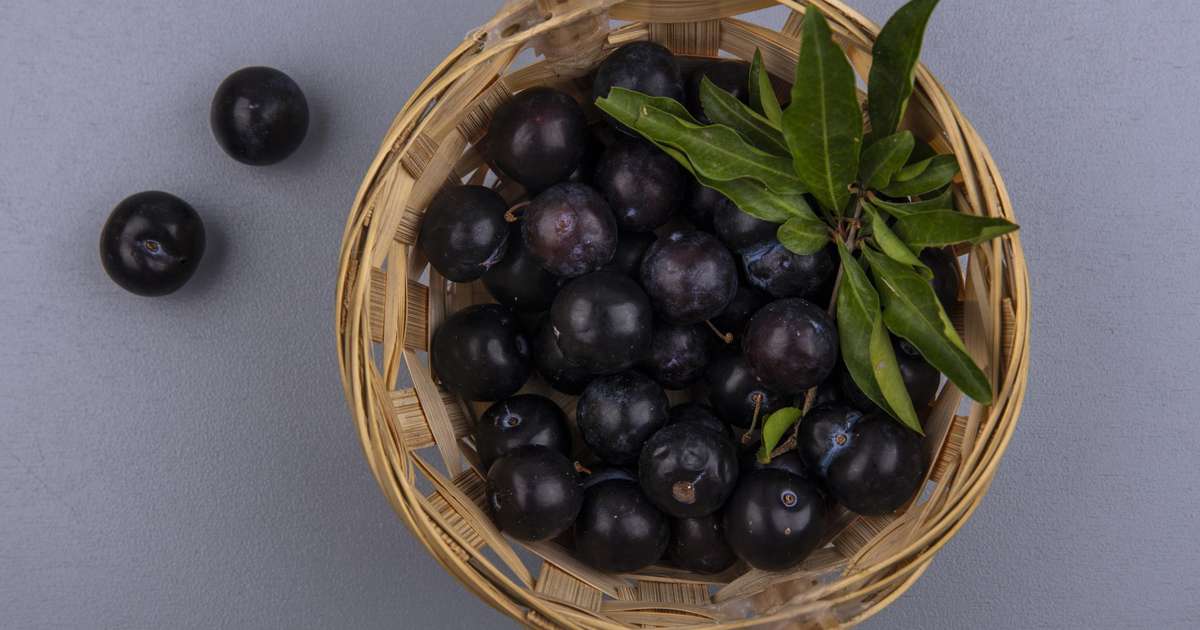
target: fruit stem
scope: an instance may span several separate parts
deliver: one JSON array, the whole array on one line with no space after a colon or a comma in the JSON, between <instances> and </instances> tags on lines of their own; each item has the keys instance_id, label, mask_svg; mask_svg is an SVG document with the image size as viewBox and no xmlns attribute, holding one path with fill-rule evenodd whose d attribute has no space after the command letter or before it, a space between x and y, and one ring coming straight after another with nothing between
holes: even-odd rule
<instances>
[{"instance_id":1,"label":"fruit stem","mask_svg":"<svg viewBox=\"0 0 1200 630\"><path fill-rule=\"evenodd\" d=\"M709 320L705 320L705 324L726 344L731 344L734 339L732 332L722 332Z\"/></svg>"},{"instance_id":2,"label":"fruit stem","mask_svg":"<svg viewBox=\"0 0 1200 630\"><path fill-rule=\"evenodd\" d=\"M754 400L755 404L754 410L752 418L752 423L747 431L742 435L741 440L742 444L748 444L752 441L753 433L757 426L764 396L761 392L756 392L751 396Z\"/></svg>"},{"instance_id":3,"label":"fruit stem","mask_svg":"<svg viewBox=\"0 0 1200 630\"><path fill-rule=\"evenodd\" d=\"M580 462L576 461L574 464L575 471L580 474L584 474L591 475L592 471L588 468L581 464Z\"/></svg>"},{"instance_id":4,"label":"fruit stem","mask_svg":"<svg viewBox=\"0 0 1200 630\"><path fill-rule=\"evenodd\" d=\"M509 223L513 223L519 220L521 215L517 213L530 203L528 200L519 202L507 210L504 216L505 221Z\"/></svg>"}]
</instances>

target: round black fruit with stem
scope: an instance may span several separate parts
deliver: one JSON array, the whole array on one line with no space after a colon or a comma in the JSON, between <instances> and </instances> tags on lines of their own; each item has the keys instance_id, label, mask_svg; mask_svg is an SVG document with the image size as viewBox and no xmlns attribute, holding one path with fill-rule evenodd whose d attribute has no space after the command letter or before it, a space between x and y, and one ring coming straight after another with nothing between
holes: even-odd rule
<instances>
[{"instance_id":1,"label":"round black fruit with stem","mask_svg":"<svg viewBox=\"0 0 1200 630\"><path fill-rule=\"evenodd\" d=\"M742 283L738 287L733 299L719 315L711 320L713 325L722 333L732 335L731 343L740 342L746 326L754 314L769 302L770 298L760 290Z\"/></svg>"},{"instance_id":2,"label":"round black fruit with stem","mask_svg":"<svg viewBox=\"0 0 1200 630\"><path fill-rule=\"evenodd\" d=\"M847 508L859 514L870 515L888 514L903 506L916 495L925 473L926 461L919 435L884 415L875 413L865 414L849 406L834 404L813 409L802 420L797 433L799 453L806 464L822 478L832 497Z\"/></svg>"},{"instance_id":3,"label":"round black fruit with stem","mask_svg":"<svg viewBox=\"0 0 1200 630\"><path fill-rule=\"evenodd\" d=\"M557 343L567 363L597 374L613 373L633 366L645 356L651 345L653 316L649 298L633 280L623 275L602 271L589 274L569 282L556 297L550 311L550 321Z\"/></svg>"},{"instance_id":4,"label":"round black fruit with stem","mask_svg":"<svg viewBox=\"0 0 1200 630\"><path fill-rule=\"evenodd\" d=\"M523 239L531 255L546 269L559 276L576 277L599 269L610 262L617 247L617 230L615 221L608 205L600 194L586 185L575 183L564 183L553 186L535 197L526 208L521 222Z\"/></svg>"},{"instance_id":5,"label":"round black fruit with stem","mask_svg":"<svg viewBox=\"0 0 1200 630\"><path fill-rule=\"evenodd\" d=\"M519 182L533 195L566 179L579 167L587 146L589 132L584 112L577 102L566 93L549 87L534 87L521 92L497 108L490 124L484 144L487 159L504 175Z\"/></svg>"},{"instance_id":6,"label":"round black fruit with stem","mask_svg":"<svg viewBox=\"0 0 1200 630\"><path fill-rule=\"evenodd\" d=\"M485 469L490 468L493 462L520 447L530 445L545 446L566 456L570 455L571 439L566 416L562 409L550 399L534 394L520 394L492 404L481 416L475 430L476 448Z\"/></svg>"},{"instance_id":7,"label":"round black fruit with stem","mask_svg":"<svg viewBox=\"0 0 1200 630\"><path fill-rule=\"evenodd\" d=\"M200 217L189 204L169 193L158 191L145 191L127 197L113 209L101 231L99 247L102 266L111 279L124 289L140 296L160 296L174 292L184 285L194 273L202 258L206 242L204 225Z\"/></svg>"},{"instance_id":8,"label":"round black fruit with stem","mask_svg":"<svg viewBox=\"0 0 1200 630\"><path fill-rule=\"evenodd\" d=\"M766 571L782 571L798 565L819 545L824 532L826 517L825 501L814 483L783 470L769 469L754 471L745 476L725 507L724 526L726 539L736 555L752 567Z\"/></svg>"},{"instance_id":9,"label":"round black fruit with stem","mask_svg":"<svg viewBox=\"0 0 1200 630\"><path fill-rule=\"evenodd\" d=\"M961 277L956 258L947 248L926 248L920 252L919 258L933 273L932 285L936 294L944 309L949 312L957 300L961 281Z\"/></svg>"},{"instance_id":10,"label":"round black fruit with stem","mask_svg":"<svg viewBox=\"0 0 1200 630\"><path fill-rule=\"evenodd\" d=\"M589 370L570 364L560 348L548 317L545 317L533 338L532 347L534 364L538 372L553 389L571 395L579 395L594 376Z\"/></svg>"},{"instance_id":11,"label":"round black fruit with stem","mask_svg":"<svg viewBox=\"0 0 1200 630\"><path fill-rule=\"evenodd\" d=\"M835 322L826 311L800 298L791 298L773 302L759 310L750 321L743 340L743 351L754 374L767 386L785 395L794 395L819 384L828 377L837 363L839 342Z\"/></svg>"},{"instance_id":12,"label":"round black fruit with stem","mask_svg":"<svg viewBox=\"0 0 1200 630\"><path fill-rule=\"evenodd\" d=\"M776 239L756 247L743 251L740 258L746 279L752 285L778 298L815 296L836 271L835 259L827 248L812 254L798 254L789 250Z\"/></svg>"},{"instance_id":13,"label":"round black fruit with stem","mask_svg":"<svg viewBox=\"0 0 1200 630\"><path fill-rule=\"evenodd\" d=\"M733 426L736 433L756 424L775 411L787 405L787 398L769 389L755 377L744 357L738 353L729 352L714 358L705 373L705 381L708 397L719 417Z\"/></svg>"},{"instance_id":14,"label":"round black fruit with stem","mask_svg":"<svg viewBox=\"0 0 1200 630\"><path fill-rule=\"evenodd\" d=\"M559 452L543 446L531 445L518 448L497 460L488 470L486 484L487 503L498 528L521 541L534 542L554 538L568 529L576 519L583 501L583 492L578 481L573 462Z\"/></svg>"},{"instance_id":15,"label":"round black fruit with stem","mask_svg":"<svg viewBox=\"0 0 1200 630\"><path fill-rule=\"evenodd\" d=\"M729 438L698 423L682 422L669 425L655 433L644 445L639 460L639 481L647 496L662 510L673 517L682 518L711 514L721 507L737 485L739 465L736 446Z\"/></svg>"},{"instance_id":16,"label":"round black fruit with stem","mask_svg":"<svg viewBox=\"0 0 1200 630\"><path fill-rule=\"evenodd\" d=\"M778 224L763 220L744 212L731 202L714 205L712 217L714 233L731 249L737 252L744 252L777 241Z\"/></svg>"},{"instance_id":17,"label":"round black fruit with stem","mask_svg":"<svg viewBox=\"0 0 1200 630\"><path fill-rule=\"evenodd\" d=\"M657 562L666 550L670 537L670 526L668 520L645 496L636 482L617 478L606 480L591 486L585 491L583 504L575 524L574 535L576 555L590 566L608 572L634 572Z\"/></svg>"},{"instance_id":18,"label":"round black fruit with stem","mask_svg":"<svg viewBox=\"0 0 1200 630\"><path fill-rule=\"evenodd\" d=\"M668 424L685 423L695 423L728 437L730 436L729 425L721 421L714 413L712 408L705 404L694 402L686 402L671 407L669 411Z\"/></svg>"},{"instance_id":19,"label":"round black fruit with stem","mask_svg":"<svg viewBox=\"0 0 1200 630\"><path fill-rule=\"evenodd\" d=\"M524 385L531 371L531 360L529 344L514 314L506 307L496 304L478 304L463 309L449 316L434 332L430 350L430 359L434 372L448 390L468 400L479 401L497 401L511 396Z\"/></svg>"},{"instance_id":20,"label":"round black fruit with stem","mask_svg":"<svg viewBox=\"0 0 1200 630\"><path fill-rule=\"evenodd\" d=\"M641 262L645 253L658 237L652 232L619 232L616 251L611 261L602 269L626 275L636 279L639 273Z\"/></svg>"},{"instance_id":21,"label":"round black fruit with stem","mask_svg":"<svg viewBox=\"0 0 1200 630\"><path fill-rule=\"evenodd\" d=\"M247 67L232 73L219 86L212 100L210 111L210 126L217 142L229 156L242 163L252 165L267 165L279 162L289 156L302 144L308 130L309 114L307 101L299 86L286 74L276 69L267 67Z\"/></svg>"},{"instance_id":22,"label":"round black fruit with stem","mask_svg":"<svg viewBox=\"0 0 1200 630\"><path fill-rule=\"evenodd\" d=\"M709 118L703 111L700 95L700 90L703 78L707 77L715 86L731 94L743 103L749 103L749 64L742 61L721 59L712 61L695 69L688 77L687 86L687 105L690 112L702 122L709 123Z\"/></svg>"},{"instance_id":23,"label":"round black fruit with stem","mask_svg":"<svg viewBox=\"0 0 1200 630\"><path fill-rule=\"evenodd\" d=\"M725 540L722 514L718 513L697 517L671 519L671 541L667 551L667 556L673 564L683 569L704 574L718 573L732 566L737 558Z\"/></svg>"},{"instance_id":24,"label":"round black fruit with stem","mask_svg":"<svg viewBox=\"0 0 1200 630\"><path fill-rule=\"evenodd\" d=\"M688 190L688 175L675 160L651 144L636 139L620 139L606 150L597 167L593 183L609 203L619 228L626 231L639 232L650 231L666 223L681 205Z\"/></svg>"},{"instance_id":25,"label":"round black fruit with stem","mask_svg":"<svg viewBox=\"0 0 1200 630\"><path fill-rule=\"evenodd\" d=\"M667 97L680 101L684 100L684 88L682 76L677 61L672 53L662 45L646 41L638 41L621 46L604 60L598 68L593 81L592 100L608 96L612 87L621 87L653 96ZM616 128L633 136L633 131L606 115Z\"/></svg>"},{"instance_id":26,"label":"round black fruit with stem","mask_svg":"<svg viewBox=\"0 0 1200 630\"><path fill-rule=\"evenodd\" d=\"M478 279L502 260L510 246L509 241L510 229L504 218L507 205L497 192L482 186L458 185L442 189L430 204L421 222L418 244L436 270L450 281L467 282Z\"/></svg>"},{"instance_id":27,"label":"round black fruit with stem","mask_svg":"<svg viewBox=\"0 0 1200 630\"><path fill-rule=\"evenodd\" d=\"M901 376L909 396L915 409L920 411L932 403L939 389L941 377L940 372L926 361L912 345L902 339L892 338L893 348ZM839 377L842 391L853 406L865 412L883 412L859 387L848 371L843 369Z\"/></svg>"},{"instance_id":28,"label":"round black fruit with stem","mask_svg":"<svg viewBox=\"0 0 1200 630\"><path fill-rule=\"evenodd\" d=\"M655 324L649 353L642 365L645 372L666 389L678 390L683 389L695 382L702 376L711 356L711 349L715 336L704 325L698 324L679 326L660 322Z\"/></svg>"},{"instance_id":29,"label":"round black fruit with stem","mask_svg":"<svg viewBox=\"0 0 1200 630\"><path fill-rule=\"evenodd\" d=\"M730 253L712 236L700 231L675 231L654 243L644 255L640 272L641 282L659 315L668 322L682 325L702 322L720 314L734 297L738 286L736 266Z\"/></svg>"},{"instance_id":30,"label":"round black fruit with stem","mask_svg":"<svg viewBox=\"0 0 1200 630\"><path fill-rule=\"evenodd\" d=\"M548 310L553 302L553 298L564 283L563 279L547 271L528 251L521 236L519 223L512 223L509 228L506 254L482 275L483 282L491 295L499 302L521 313L534 313Z\"/></svg>"},{"instance_id":31,"label":"round black fruit with stem","mask_svg":"<svg viewBox=\"0 0 1200 630\"><path fill-rule=\"evenodd\" d=\"M716 190L703 185L697 180L693 180L692 189L689 202L685 206L685 214L689 221L698 229L711 232L715 231L714 224L714 217L717 213L719 208L726 205L733 206L732 202L724 195Z\"/></svg>"},{"instance_id":32,"label":"round black fruit with stem","mask_svg":"<svg viewBox=\"0 0 1200 630\"><path fill-rule=\"evenodd\" d=\"M649 378L634 370L597 378L588 384L577 402L576 421L584 441L596 456L609 464L626 465L636 462L645 442L667 423L669 402L663 389Z\"/></svg>"}]
</instances>

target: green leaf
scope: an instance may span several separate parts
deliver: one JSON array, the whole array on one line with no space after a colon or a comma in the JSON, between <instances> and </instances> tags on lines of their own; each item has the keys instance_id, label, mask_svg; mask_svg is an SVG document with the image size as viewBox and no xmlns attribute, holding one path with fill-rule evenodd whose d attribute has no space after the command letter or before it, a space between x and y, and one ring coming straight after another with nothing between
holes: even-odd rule
<instances>
[{"instance_id":1,"label":"green leaf","mask_svg":"<svg viewBox=\"0 0 1200 630\"><path fill-rule=\"evenodd\" d=\"M970 215L948 210L936 210L897 218L896 229L899 235L907 243L914 248L937 247L966 242L976 245L1017 230L1019 226L1001 218Z\"/></svg>"},{"instance_id":2,"label":"green leaf","mask_svg":"<svg viewBox=\"0 0 1200 630\"><path fill-rule=\"evenodd\" d=\"M792 154L795 170L800 179L821 205L833 213L841 213L846 206L850 196L849 187L857 177L863 130L862 116L857 98L854 72L842 49L834 43L825 17L814 7L806 12L803 25L801 46L792 93L792 102L783 115L783 133Z\"/></svg>"},{"instance_id":3,"label":"green leaf","mask_svg":"<svg viewBox=\"0 0 1200 630\"><path fill-rule=\"evenodd\" d=\"M676 100L668 97L651 96L637 91L621 87L613 87L607 96L597 98L595 104L621 122L628 125L635 121L643 106L650 106L677 117L693 124L700 124L686 108L683 104Z\"/></svg>"},{"instance_id":4,"label":"green leaf","mask_svg":"<svg viewBox=\"0 0 1200 630\"><path fill-rule=\"evenodd\" d=\"M954 156L950 154L943 154L928 159L927 163L923 161L901 170L894 179L892 183L879 191L891 197L907 197L936 191L950 183L959 171L959 166ZM917 175L908 176L908 179L901 179L909 168L924 166Z\"/></svg>"},{"instance_id":5,"label":"green leaf","mask_svg":"<svg viewBox=\"0 0 1200 630\"><path fill-rule=\"evenodd\" d=\"M770 454L775 448L783 436L802 416L802 410L795 407L786 407L773 412L764 422L762 430L762 442L757 457L761 463L770 463Z\"/></svg>"},{"instance_id":6,"label":"green leaf","mask_svg":"<svg viewBox=\"0 0 1200 630\"><path fill-rule=\"evenodd\" d=\"M868 110L874 134L878 137L889 135L896 131L903 116L913 89L913 81L927 23L939 0L913 0L896 11L884 26L876 40L872 50L873 61L868 80Z\"/></svg>"},{"instance_id":7,"label":"green leaf","mask_svg":"<svg viewBox=\"0 0 1200 630\"><path fill-rule=\"evenodd\" d=\"M909 341L928 362L944 374L968 396L983 404L991 404L992 390L987 378L967 353L964 345L942 307L930 283L914 271L868 248L863 248L864 253L872 269L876 286L882 302L884 324L895 334Z\"/></svg>"},{"instance_id":8,"label":"green leaf","mask_svg":"<svg viewBox=\"0 0 1200 630\"><path fill-rule=\"evenodd\" d=\"M859 171L859 178L865 187L873 189L879 189L889 184L896 173L903 167L914 147L914 138L911 132L905 130L880 139L869 146L863 151Z\"/></svg>"},{"instance_id":9,"label":"green leaf","mask_svg":"<svg viewBox=\"0 0 1200 630\"><path fill-rule=\"evenodd\" d=\"M878 212L868 203L864 202L863 208L869 219L873 238L884 254L896 261L916 268L919 273L929 279L933 277L931 272L928 268L900 237L895 234Z\"/></svg>"},{"instance_id":10,"label":"green leaf","mask_svg":"<svg viewBox=\"0 0 1200 630\"><path fill-rule=\"evenodd\" d=\"M948 188L935 197L927 200L904 203L891 202L883 199L872 193L868 194L867 199L870 204L876 208L898 218L921 213L939 210L954 211L952 191Z\"/></svg>"},{"instance_id":11,"label":"green leaf","mask_svg":"<svg viewBox=\"0 0 1200 630\"><path fill-rule=\"evenodd\" d=\"M874 375L883 397L888 404L885 409L905 425L918 433L923 434L923 429L910 397L893 348L892 341L881 320L877 320L876 325L873 327L869 343L869 355Z\"/></svg>"},{"instance_id":12,"label":"green leaf","mask_svg":"<svg viewBox=\"0 0 1200 630\"><path fill-rule=\"evenodd\" d=\"M920 160L907 163L895 173L892 179L893 182L906 182L923 173L927 170L934 156Z\"/></svg>"},{"instance_id":13,"label":"green leaf","mask_svg":"<svg viewBox=\"0 0 1200 630\"><path fill-rule=\"evenodd\" d=\"M841 240L836 243L842 267L842 281L838 288L836 313L840 345L843 361L854 381L865 395L878 406L892 413L876 378L871 352L871 340L883 328L879 296L867 277L866 273Z\"/></svg>"},{"instance_id":14,"label":"green leaf","mask_svg":"<svg viewBox=\"0 0 1200 630\"><path fill-rule=\"evenodd\" d=\"M782 111L770 77L765 68L760 50L756 48L751 66L749 80L749 98L751 105L777 128L782 126Z\"/></svg>"},{"instance_id":15,"label":"green leaf","mask_svg":"<svg viewBox=\"0 0 1200 630\"><path fill-rule=\"evenodd\" d=\"M740 133L750 144L765 151L784 156L788 155L788 150L779 128L728 92L715 85L707 76L703 76L700 89L700 100L704 112L713 123L725 125Z\"/></svg>"},{"instance_id":16,"label":"green leaf","mask_svg":"<svg viewBox=\"0 0 1200 630\"><path fill-rule=\"evenodd\" d=\"M681 151L665 145L656 145L696 176L702 185L714 189L727 197L744 212L762 220L780 224L793 217L809 220L818 221L802 194L793 194L783 195L772 192L760 183L747 179L741 179L725 182L710 180L697 173L685 155Z\"/></svg>"},{"instance_id":17,"label":"green leaf","mask_svg":"<svg viewBox=\"0 0 1200 630\"><path fill-rule=\"evenodd\" d=\"M825 223L814 217L809 219L798 217L791 217L777 231L777 238L786 249L800 255L809 255L817 253L830 242L830 229Z\"/></svg>"}]
</instances>

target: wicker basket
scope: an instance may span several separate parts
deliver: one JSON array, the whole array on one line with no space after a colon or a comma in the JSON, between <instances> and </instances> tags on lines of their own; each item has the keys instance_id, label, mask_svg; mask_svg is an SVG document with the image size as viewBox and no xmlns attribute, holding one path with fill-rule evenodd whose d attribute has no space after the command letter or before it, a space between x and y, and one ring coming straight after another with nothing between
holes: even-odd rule
<instances>
[{"instance_id":1,"label":"wicker basket","mask_svg":"<svg viewBox=\"0 0 1200 630\"><path fill-rule=\"evenodd\" d=\"M587 82L581 79L610 49L632 40L652 39L683 55L751 57L758 47L776 80L791 77L797 55L800 20L806 5L782 0L512 0L492 21L475 31L428 75L393 122L358 192L343 238L337 292L336 329L343 384L370 468L396 511L441 564L487 603L532 626L546 628L677 627L837 627L857 623L882 609L909 588L980 504L1012 433L1024 396L1029 354L1029 292L1024 258L1016 233L966 251L965 290L952 316L972 355L997 388L993 406L975 405L949 384L928 413L926 446L933 464L923 496L903 513L877 519L845 515L825 546L791 572L767 573L737 565L722 576L701 576L657 566L636 575L608 575L581 564L554 543L520 545L498 533L482 507L484 481L469 436L479 409L452 397L433 380L426 355L430 333L449 312L489 298L478 283L453 285L431 270L414 243L424 207L446 182L492 183L494 177L475 148L497 104L533 85L553 85L586 100ZM956 153L963 172L954 195L959 211L1014 219L1008 196L987 148L934 77L922 66L905 125L942 152ZM857 71L866 77L877 26L836 0L810 0L823 11ZM780 32L738 20L737 15L779 3L792 11ZM500 180L493 184L511 204L524 195L518 185ZM533 48L538 60L518 68L517 53ZM406 369L414 387L396 388ZM574 400L553 394L570 412ZM534 382L528 388L546 393L550 390Z\"/></svg>"}]
</instances>

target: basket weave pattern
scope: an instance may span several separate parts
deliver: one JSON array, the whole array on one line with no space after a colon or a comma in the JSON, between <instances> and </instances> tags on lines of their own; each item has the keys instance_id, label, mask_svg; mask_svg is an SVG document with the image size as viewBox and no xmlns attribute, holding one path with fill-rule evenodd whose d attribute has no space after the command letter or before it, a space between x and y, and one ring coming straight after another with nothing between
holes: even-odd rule
<instances>
[{"instance_id":1,"label":"basket weave pattern","mask_svg":"<svg viewBox=\"0 0 1200 630\"><path fill-rule=\"evenodd\" d=\"M491 301L481 283L455 284L443 280L414 245L424 209L438 190L449 183L491 184L512 204L525 194L518 184L495 179L476 147L496 107L521 89L550 84L587 102L588 84L581 78L613 48L647 38L685 55L750 57L761 48L766 68L777 80L792 77L804 4L785 0L511 0L492 21L473 32L420 85L393 122L360 187L343 236L335 316L340 367L345 391L371 470L398 515L444 567L489 604L531 626L543 628L704 627L843 627L869 617L903 593L928 567L934 556L977 509L1011 436L1024 396L1029 354L1029 290L1024 258L1016 233L959 253L967 256L965 292L951 315L972 356L994 383L995 402L986 408L967 400L949 383L928 411L926 445L932 464L924 494L907 509L888 517L862 518L845 512L824 546L793 571L768 573L738 565L721 576L700 576L657 565L637 575L606 575L579 562L554 543L520 545L498 533L483 508L484 480L470 437L481 406L467 404L440 388L427 365L428 337L447 314L472 303ZM954 152L962 169L954 188L956 207L963 212L1014 219L1009 198L987 148L936 79L922 65L904 125L941 152ZM836 0L810 0L825 15L859 75L866 77L877 26ZM780 32L745 22L736 16L776 4L786 5L792 12ZM548 394L572 413L574 400L533 381L527 389ZM516 68L517 54L531 47L540 55L535 63ZM411 376L412 388L396 387L404 371Z\"/></svg>"}]
</instances>

